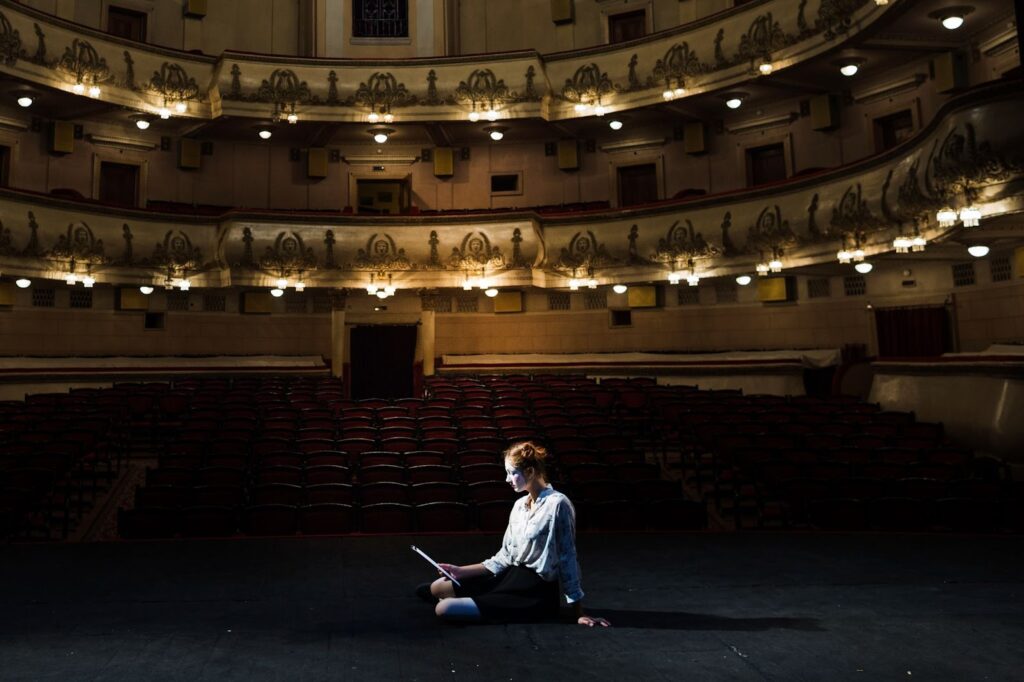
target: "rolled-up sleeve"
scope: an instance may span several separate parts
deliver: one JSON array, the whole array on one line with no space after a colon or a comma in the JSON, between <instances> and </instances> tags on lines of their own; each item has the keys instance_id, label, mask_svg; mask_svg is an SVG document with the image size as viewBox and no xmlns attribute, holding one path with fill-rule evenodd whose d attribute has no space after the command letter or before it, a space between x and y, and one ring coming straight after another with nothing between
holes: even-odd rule
<instances>
[{"instance_id":1,"label":"rolled-up sleeve","mask_svg":"<svg viewBox=\"0 0 1024 682\"><path fill-rule=\"evenodd\" d=\"M501 547L497 553L492 557L482 562L483 566L495 576L505 571L512 563L510 549L512 533L510 520L509 526L506 528Z\"/></svg>"},{"instance_id":2,"label":"rolled-up sleeve","mask_svg":"<svg viewBox=\"0 0 1024 682\"><path fill-rule=\"evenodd\" d=\"M566 599L567 603L573 603L582 599L584 595L581 586L580 571L576 552L575 533L575 511L569 499L562 498L556 511L554 522L554 533L556 544L558 567L558 573Z\"/></svg>"}]
</instances>

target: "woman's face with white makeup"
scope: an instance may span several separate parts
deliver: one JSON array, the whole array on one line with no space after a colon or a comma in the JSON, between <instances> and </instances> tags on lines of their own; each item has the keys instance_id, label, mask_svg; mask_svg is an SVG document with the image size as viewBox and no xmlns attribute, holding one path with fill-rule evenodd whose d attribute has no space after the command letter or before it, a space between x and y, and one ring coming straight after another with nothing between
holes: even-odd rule
<instances>
[{"instance_id":1,"label":"woman's face with white makeup","mask_svg":"<svg viewBox=\"0 0 1024 682\"><path fill-rule=\"evenodd\" d=\"M525 474L520 470L514 467L510 461L506 459L505 463L506 477L506 482L512 487L515 492L521 492L526 489L527 480Z\"/></svg>"}]
</instances>

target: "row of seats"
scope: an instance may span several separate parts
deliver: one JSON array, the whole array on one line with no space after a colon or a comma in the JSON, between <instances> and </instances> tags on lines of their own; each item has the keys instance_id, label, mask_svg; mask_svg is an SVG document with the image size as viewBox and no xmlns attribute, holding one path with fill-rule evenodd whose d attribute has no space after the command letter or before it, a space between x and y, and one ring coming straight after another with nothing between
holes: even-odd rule
<instances>
[{"instance_id":1,"label":"row of seats","mask_svg":"<svg viewBox=\"0 0 1024 682\"><path fill-rule=\"evenodd\" d=\"M364 505L384 502L417 503L444 501L477 502L514 499L510 486L498 481L480 481L468 483L445 481L410 483L387 481L355 484L341 483L261 483L250 485L235 483L208 483L192 480L173 483L149 482L135 490L135 507L154 507L177 508L196 504L234 507L247 503L255 504L276 503L292 504L337 503ZM556 487L577 502L600 502L620 500L635 502L682 498L682 490L678 482L661 479L626 481L596 479L568 484L560 484Z\"/></svg>"},{"instance_id":2,"label":"row of seats","mask_svg":"<svg viewBox=\"0 0 1024 682\"><path fill-rule=\"evenodd\" d=\"M389 502L355 507L347 504L329 503L303 505L273 504L254 505L242 508L211 506L190 506L179 509L143 508L119 510L118 525L121 537L129 539L184 537L229 537L242 534L251 536L305 534L393 533L486 531L499 532L505 528L512 505L511 501L492 501L473 504L449 501L413 505ZM703 504L676 498L626 505L618 501L591 504L578 511L582 529L607 530L693 530L706 528L706 511Z\"/></svg>"},{"instance_id":3,"label":"row of seats","mask_svg":"<svg viewBox=\"0 0 1024 682\"><path fill-rule=\"evenodd\" d=\"M445 464L421 464L406 466L400 463L369 463L365 461L355 468L335 463L320 463L324 458L318 457L308 464L290 464L262 461L255 466L246 467L240 459L234 467L226 464L197 467L170 466L176 460L171 460L147 471L147 481L168 482L182 480L202 479L212 482L251 480L258 482L306 483L315 482L377 482L381 481L412 482L457 481L465 482L490 481L503 481L506 476L504 466L495 461L485 462L472 461L456 466ZM610 465L600 462L585 462L577 464L553 464L548 472L557 480L579 482L587 480L618 480L623 481L646 480L660 477L658 466L642 462L633 462Z\"/></svg>"}]
</instances>

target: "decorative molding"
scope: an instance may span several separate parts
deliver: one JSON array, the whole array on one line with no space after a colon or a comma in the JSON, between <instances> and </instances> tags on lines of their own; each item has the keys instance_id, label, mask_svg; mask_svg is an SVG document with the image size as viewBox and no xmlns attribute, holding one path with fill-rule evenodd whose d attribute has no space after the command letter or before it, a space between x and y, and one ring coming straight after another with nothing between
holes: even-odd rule
<instances>
[{"instance_id":1,"label":"decorative molding","mask_svg":"<svg viewBox=\"0 0 1024 682\"><path fill-rule=\"evenodd\" d=\"M158 144L137 140L100 135L90 133L85 136L93 145L136 151L151 151L157 148Z\"/></svg>"},{"instance_id":2,"label":"decorative molding","mask_svg":"<svg viewBox=\"0 0 1024 682\"><path fill-rule=\"evenodd\" d=\"M345 155L341 157L344 162L350 165L412 165L420 160L420 156L392 155Z\"/></svg>"},{"instance_id":3,"label":"decorative molding","mask_svg":"<svg viewBox=\"0 0 1024 682\"><path fill-rule=\"evenodd\" d=\"M662 137L656 138L640 138L607 143L599 146L602 152L613 153L635 151L660 147L664 146L669 139Z\"/></svg>"},{"instance_id":4,"label":"decorative molding","mask_svg":"<svg viewBox=\"0 0 1024 682\"><path fill-rule=\"evenodd\" d=\"M1016 38L1017 34L1016 26L1011 24L1001 33L979 43L978 48L981 53L989 57L996 56L1005 52L1010 51L1017 46Z\"/></svg>"},{"instance_id":5,"label":"decorative molding","mask_svg":"<svg viewBox=\"0 0 1024 682\"><path fill-rule=\"evenodd\" d=\"M726 126L727 133L736 134L754 132L771 128L789 125L800 116L795 112L792 112L782 115L749 120L734 125Z\"/></svg>"},{"instance_id":6,"label":"decorative molding","mask_svg":"<svg viewBox=\"0 0 1024 682\"><path fill-rule=\"evenodd\" d=\"M150 91L164 98L165 102L174 102L195 100L199 99L200 91L195 79L189 76L183 67L176 63L164 62L159 71L155 71L147 86ZM125 55L127 61L130 56L126 50Z\"/></svg>"},{"instance_id":7,"label":"decorative molding","mask_svg":"<svg viewBox=\"0 0 1024 682\"><path fill-rule=\"evenodd\" d=\"M667 264L675 270L692 265L696 259L712 257L721 253L721 249L708 243L700 232L696 232L691 220L684 219L685 226L678 220L674 221L663 238L658 239L656 251L652 254L651 259L658 262Z\"/></svg>"},{"instance_id":8,"label":"decorative molding","mask_svg":"<svg viewBox=\"0 0 1024 682\"><path fill-rule=\"evenodd\" d=\"M279 276L285 276L290 273L308 272L316 269L317 261L312 248L306 246L301 236L295 232L282 231L277 236L272 246L267 246L265 253L260 262L261 267Z\"/></svg>"},{"instance_id":9,"label":"decorative molding","mask_svg":"<svg viewBox=\"0 0 1024 682\"><path fill-rule=\"evenodd\" d=\"M29 122L3 116L0 116L0 128L18 131L24 131L29 129Z\"/></svg>"},{"instance_id":10,"label":"decorative molding","mask_svg":"<svg viewBox=\"0 0 1024 682\"><path fill-rule=\"evenodd\" d=\"M589 271L595 268L621 264L619 260L609 255L604 244L600 242L593 231L588 230L574 234L567 245L561 249L559 258L554 267L564 272L573 273Z\"/></svg>"},{"instance_id":11,"label":"decorative molding","mask_svg":"<svg viewBox=\"0 0 1024 682\"><path fill-rule=\"evenodd\" d=\"M915 89L927 79L927 75L918 73L903 79L864 89L853 93L853 98L855 102L860 104L873 102L882 99Z\"/></svg>"},{"instance_id":12,"label":"decorative molding","mask_svg":"<svg viewBox=\"0 0 1024 682\"><path fill-rule=\"evenodd\" d=\"M381 272L386 272L398 270L411 270L415 267L406 256L404 249L398 248L393 238L385 233L375 233L369 237L364 248L358 250L354 261L349 269L370 270Z\"/></svg>"},{"instance_id":13,"label":"decorative molding","mask_svg":"<svg viewBox=\"0 0 1024 682\"><path fill-rule=\"evenodd\" d=\"M452 252L448 259L449 267L461 270L473 271L481 269L495 269L504 268L506 264L499 247L492 245L488 236L482 231L467 233L458 247L453 247Z\"/></svg>"},{"instance_id":14,"label":"decorative molding","mask_svg":"<svg viewBox=\"0 0 1024 682\"><path fill-rule=\"evenodd\" d=\"M21 53L21 48L22 44L19 32L14 29L4 13L0 12L0 55L3 59L3 63L8 66L15 65Z\"/></svg>"}]
</instances>

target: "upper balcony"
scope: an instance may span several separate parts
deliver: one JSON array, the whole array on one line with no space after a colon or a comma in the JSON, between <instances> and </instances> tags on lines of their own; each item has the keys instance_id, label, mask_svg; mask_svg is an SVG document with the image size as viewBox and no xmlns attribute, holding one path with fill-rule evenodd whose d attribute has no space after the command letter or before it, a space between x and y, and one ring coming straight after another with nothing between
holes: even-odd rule
<instances>
[{"instance_id":1,"label":"upper balcony","mask_svg":"<svg viewBox=\"0 0 1024 682\"><path fill-rule=\"evenodd\" d=\"M756 88L758 79L774 79L786 86L786 73L873 31L878 41L868 59L891 62L900 58L892 40L916 42L930 49L946 49L955 44L927 13L939 0L905 1L880 5L871 0L762 0L749 3L658 33L624 43L546 55L528 51L450 57L386 60L314 59L226 51L214 58L121 39L32 9L11 0L0 0L0 34L4 73L27 83L154 115L163 113L187 119L237 118L331 122L417 122L465 120L472 114L500 120L528 119L563 120L688 100L741 88ZM974 11L970 24L981 29L1013 13L1007 1L984 6Z\"/></svg>"},{"instance_id":2,"label":"upper balcony","mask_svg":"<svg viewBox=\"0 0 1024 682\"><path fill-rule=\"evenodd\" d=\"M399 288L462 287L468 277L484 276L495 286L567 287L580 280L604 283L692 279L834 264L840 250L867 261L906 249L964 248L952 240L1021 240L1014 222L1024 208L1024 141L1018 128L1005 125L1024 105L1019 79L1005 79L966 91L947 102L920 133L887 152L838 168L764 187L685 201L669 201L630 209L558 214L525 212L379 217L236 210L213 216L193 216L99 206L8 190L0 193L3 224L0 261L4 274L62 280L67 274L88 272L97 281L119 284L155 284L187 278L193 286L265 286L280 278L301 276L308 287L365 287L368 275L385 275ZM938 215L946 207L953 215Z\"/></svg>"}]
</instances>

